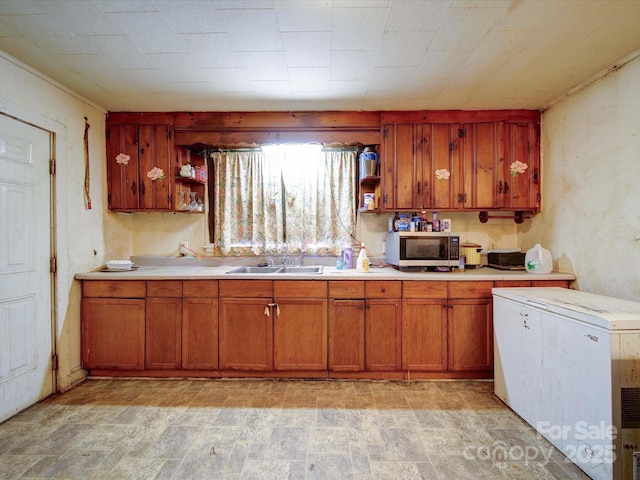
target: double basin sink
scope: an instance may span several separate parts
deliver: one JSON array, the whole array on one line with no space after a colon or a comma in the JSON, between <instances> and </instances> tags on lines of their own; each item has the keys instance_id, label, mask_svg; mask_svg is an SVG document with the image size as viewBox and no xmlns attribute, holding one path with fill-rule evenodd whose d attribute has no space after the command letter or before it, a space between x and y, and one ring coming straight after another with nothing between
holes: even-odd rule
<instances>
[{"instance_id":1,"label":"double basin sink","mask_svg":"<svg viewBox=\"0 0 640 480\"><path fill-rule=\"evenodd\" d=\"M319 266L267 266L263 267L253 266L242 266L226 272L228 274L305 274L322 274L323 266Z\"/></svg>"}]
</instances>

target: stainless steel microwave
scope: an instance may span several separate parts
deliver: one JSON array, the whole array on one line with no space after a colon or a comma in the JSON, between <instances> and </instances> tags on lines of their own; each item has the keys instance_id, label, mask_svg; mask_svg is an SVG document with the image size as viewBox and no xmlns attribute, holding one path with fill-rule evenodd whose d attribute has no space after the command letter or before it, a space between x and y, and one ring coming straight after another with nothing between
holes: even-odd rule
<instances>
[{"instance_id":1,"label":"stainless steel microwave","mask_svg":"<svg viewBox=\"0 0 640 480\"><path fill-rule=\"evenodd\" d=\"M385 247L387 263L400 268L406 267L459 266L460 245L459 234L448 232L402 232L391 232L387 234Z\"/></svg>"}]
</instances>

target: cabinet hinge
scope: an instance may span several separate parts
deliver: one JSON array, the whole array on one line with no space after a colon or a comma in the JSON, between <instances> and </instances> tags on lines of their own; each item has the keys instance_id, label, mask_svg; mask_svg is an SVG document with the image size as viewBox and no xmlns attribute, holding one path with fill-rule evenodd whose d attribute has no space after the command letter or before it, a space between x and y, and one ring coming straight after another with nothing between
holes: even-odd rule
<instances>
[{"instance_id":1,"label":"cabinet hinge","mask_svg":"<svg viewBox=\"0 0 640 480\"><path fill-rule=\"evenodd\" d=\"M59 362L58 363L58 358L57 354L53 354L52 357L52 369L53 371L57 371Z\"/></svg>"},{"instance_id":2,"label":"cabinet hinge","mask_svg":"<svg viewBox=\"0 0 640 480\"><path fill-rule=\"evenodd\" d=\"M55 256L50 258L50 273L56 273L57 271L57 259Z\"/></svg>"},{"instance_id":3,"label":"cabinet hinge","mask_svg":"<svg viewBox=\"0 0 640 480\"><path fill-rule=\"evenodd\" d=\"M166 137L167 139L171 139L171 131L170 127L167 127L166 133Z\"/></svg>"},{"instance_id":4,"label":"cabinet hinge","mask_svg":"<svg viewBox=\"0 0 640 480\"><path fill-rule=\"evenodd\" d=\"M466 138L466 129L462 128L459 128L458 131L458 137L461 138Z\"/></svg>"},{"instance_id":5,"label":"cabinet hinge","mask_svg":"<svg viewBox=\"0 0 640 480\"><path fill-rule=\"evenodd\" d=\"M168 204L170 208L173 204L172 199L172 195L170 194L168 194Z\"/></svg>"},{"instance_id":6,"label":"cabinet hinge","mask_svg":"<svg viewBox=\"0 0 640 480\"><path fill-rule=\"evenodd\" d=\"M383 137L385 140L388 136L388 129L385 128L383 131Z\"/></svg>"},{"instance_id":7,"label":"cabinet hinge","mask_svg":"<svg viewBox=\"0 0 640 480\"><path fill-rule=\"evenodd\" d=\"M106 139L108 140L110 139L110 135L111 131L110 128L107 128L106 131Z\"/></svg>"},{"instance_id":8,"label":"cabinet hinge","mask_svg":"<svg viewBox=\"0 0 640 480\"><path fill-rule=\"evenodd\" d=\"M51 175L55 175L56 173L56 164L55 159L50 159L49 162L49 174Z\"/></svg>"}]
</instances>

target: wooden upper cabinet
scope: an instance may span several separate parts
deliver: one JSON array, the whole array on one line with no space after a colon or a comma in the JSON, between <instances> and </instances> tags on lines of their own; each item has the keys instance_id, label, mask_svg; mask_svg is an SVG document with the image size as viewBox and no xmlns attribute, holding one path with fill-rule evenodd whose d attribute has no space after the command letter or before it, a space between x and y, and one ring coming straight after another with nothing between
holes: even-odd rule
<instances>
[{"instance_id":1,"label":"wooden upper cabinet","mask_svg":"<svg viewBox=\"0 0 640 480\"><path fill-rule=\"evenodd\" d=\"M464 125L465 137L465 149L468 168L474 173L472 184L465 189L466 205L473 208L484 208L491 209L502 206L502 200L499 194L499 184L504 167L504 122L484 122L480 123Z\"/></svg>"},{"instance_id":2,"label":"wooden upper cabinet","mask_svg":"<svg viewBox=\"0 0 640 480\"><path fill-rule=\"evenodd\" d=\"M382 209L403 211L424 209L448 211L465 210L490 210L503 209L538 212L540 203L540 141L539 116L535 111L512 112L467 112L458 114L446 113L438 116L433 112L395 116L390 114L388 124L383 117L381 148L381 171ZM527 164L526 172L516 175L510 174L510 166L515 160Z\"/></svg>"},{"instance_id":3,"label":"wooden upper cabinet","mask_svg":"<svg viewBox=\"0 0 640 480\"><path fill-rule=\"evenodd\" d=\"M173 126L167 125L108 124L106 128L108 200L109 209L115 211L172 211L173 174L175 169L173 165ZM155 167L162 169L165 175L165 179L154 181L147 177L147 173ZM120 154L129 155L128 163L118 163L117 159Z\"/></svg>"},{"instance_id":4,"label":"wooden upper cabinet","mask_svg":"<svg viewBox=\"0 0 640 480\"><path fill-rule=\"evenodd\" d=\"M539 122L524 122L520 123L506 123L505 128L505 135L506 139L504 168L502 170L502 207L516 210L523 210L538 211L540 207L540 128ZM510 172L510 167L516 160L527 165L526 171L515 175Z\"/></svg>"},{"instance_id":5,"label":"wooden upper cabinet","mask_svg":"<svg viewBox=\"0 0 640 480\"><path fill-rule=\"evenodd\" d=\"M413 194L415 185L418 181L415 165L415 135L416 126L412 124L399 124L397 125L384 125L382 135L383 139L381 147L382 152L380 170L381 178L382 200L380 204L382 209L392 210L413 209L414 198Z\"/></svg>"},{"instance_id":6,"label":"wooden upper cabinet","mask_svg":"<svg viewBox=\"0 0 640 480\"><path fill-rule=\"evenodd\" d=\"M457 124L392 124L383 127L383 148L382 172L383 198L382 207L388 210L435 209L457 209L455 190L464 172L458 167L462 150L458 138L459 129ZM441 180L436 179L436 170L446 170L450 174L449 178Z\"/></svg>"}]
</instances>

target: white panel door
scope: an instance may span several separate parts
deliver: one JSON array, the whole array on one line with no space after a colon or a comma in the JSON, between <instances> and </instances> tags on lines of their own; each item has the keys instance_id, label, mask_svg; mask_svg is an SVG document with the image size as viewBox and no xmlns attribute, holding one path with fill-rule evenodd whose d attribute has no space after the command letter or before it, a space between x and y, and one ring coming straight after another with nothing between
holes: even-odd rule
<instances>
[{"instance_id":1,"label":"white panel door","mask_svg":"<svg viewBox=\"0 0 640 480\"><path fill-rule=\"evenodd\" d=\"M0 114L0 422L52 393L53 389L52 354L52 329L50 259L50 216L49 133Z\"/></svg>"}]
</instances>

